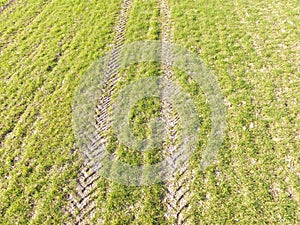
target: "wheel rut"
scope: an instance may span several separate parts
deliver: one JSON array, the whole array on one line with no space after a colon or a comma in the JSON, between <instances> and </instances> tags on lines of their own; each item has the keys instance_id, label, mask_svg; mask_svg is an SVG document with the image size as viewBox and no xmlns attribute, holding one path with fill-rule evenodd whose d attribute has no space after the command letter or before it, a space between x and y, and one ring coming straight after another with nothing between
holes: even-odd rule
<instances>
[{"instance_id":1,"label":"wheel rut","mask_svg":"<svg viewBox=\"0 0 300 225\"><path fill-rule=\"evenodd\" d=\"M112 96L115 91L115 85L120 78L118 72L118 57L120 53L120 47L125 43L125 34L128 17L132 1L130 0L124 0L121 6L120 17L115 29L115 39L112 48L112 53L108 61L105 76L110 78L106 81L106 85L102 91L102 93L97 102L95 109L95 117L97 134L91 138L91 144L88 148L90 150L88 154L84 156L85 162L81 165L80 172L77 179L77 185L75 194L70 195L69 205L68 210L71 215L70 224L74 224L78 225L83 224L89 224L94 219L97 208L95 200L97 196L96 189L97 183L100 178L99 174L91 166L89 162L91 156L97 157L99 154L99 148L95 154L95 146L99 143L103 144L107 143L105 133L110 130L110 123L108 115L108 110L112 102ZM96 224L103 223L101 217Z\"/></svg>"},{"instance_id":2,"label":"wheel rut","mask_svg":"<svg viewBox=\"0 0 300 225\"><path fill-rule=\"evenodd\" d=\"M186 164L173 174L171 180L165 182L164 186L165 192L164 203L166 207L166 211L165 216L168 223L175 224L188 224L190 205L190 201L191 195L190 186L193 176L192 172ZM164 157L170 157L173 165L168 166L174 167L178 158L177 151L179 147L178 141L179 137L180 120L179 116L172 107L170 103L163 101L162 104L162 113L166 126L167 136L169 145L164 145L163 152ZM162 68L163 72L163 77L168 80L172 80L174 76L173 70L169 67L170 63L170 51L168 43L172 43L172 37L171 14L167 0L159 0L160 8L160 12L162 19L162 39L163 43L162 50L164 51L164 55Z\"/></svg>"},{"instance_id":3,"label":"wheel rut","mask_svg":"<svg viewBox=\"0 0 300 225\"><path fill-rule=\"evenodd\" d=\"M106 145L107 141L105 134L110 130L111 124L108 111L112 103L112 97L115 91L115 84L119 81L120 77L117 72L119 68L118 56L120 55L120 47L125 43L125 33L128 16L131 4L130 0L124 0L121 7L120 18L115 29L115 40L113 46L113 50L107 64L107 68L105 75L109 77L95 108L95 115L97 133L91 140L90 152L84 157L89 158L92 156L98 157L99 153L99 149L95 154L94 149L99 143ZM189 169L187 164L173 174L172 179L164 183L165 195L163 200L166 210L165 216L167 221L172 224L188 224L190 205L190 185L192 177L192 173ZM93 170L88 162L83 163L80 169L80 173L77 179L77 185L76 192L70 198L70 202L69 211L73 218L72 224L88 224L95 217L96 209L96 203L94 199L96 198L96 188L97 182L100 178L98 174ZM163 155L171 157L172 164L175 165L178 158L176 154L178 148L180 117L169 102L163 100L162 105L162 116L166 124L167 137L169 142L163 146ZM164 54L162 69L164 78L170 80L174 79L174 74L170 67L170 51L168 43L170 43L172 39L170 20L170 13L167 0L159 0L160 12L162 19L162 37ZM96 223L103 223L103 219Z\"/></svg>"}]
</instances>

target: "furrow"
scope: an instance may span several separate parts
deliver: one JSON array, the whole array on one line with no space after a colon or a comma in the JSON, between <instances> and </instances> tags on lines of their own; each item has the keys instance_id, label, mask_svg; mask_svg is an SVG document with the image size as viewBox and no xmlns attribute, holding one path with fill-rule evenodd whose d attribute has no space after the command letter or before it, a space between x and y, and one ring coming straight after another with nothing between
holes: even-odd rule
<instances>
[{"instance_id":1,"label":"furrow","mask_svg":"<svg viewBox=\"0 0 300 225\"><path fill-rule=\"evenodd\" d=\"M15 130L15 129L22 119L21 119L26 112L31 108L33 104L28 104L20 114L20 115L17 122L13 123L12 125L9 132L2 135L0 135L0 148L8 136L11 135ZM55 65L50 69L52 70L57 66L59 65L59 62L63 53L58 53L61 55L56 55L56 60ZM34 52L37 52L41 45L41 43L40 42L36 49L38 50L32 52L28 58L34 58L36 53ZM43 81L40 86L35 89L37 90L33 93L35 94L43 87L44 83ZM20 72L19 69L18 71L11 75L9 75L8 80L16 74ZM36 95L33 95L30 101L27 102L34 102L34 96ZM71 40L75 39L74 38L73 36Z\"/></svg>"},{"instance_id":2,"label":"furrow","mask_svg":"<svg viewBox=\"0 0 300 225\"><path fill-rule=\"evenodd\" d=\"M104 76L109 78L105 81L105 85L95 107L95 116L97 133L90 140L90 144L86 147L90 151L84 156L86 161L82 166L80 174L77 183L76 194L72 198L70 205L70 209L76 209L69 213L74 216L75 224L86 224L95 217L96 204L95 200L96 190L96 184L100 177L96 171L96 169L101 168L101 161L101 156L103 159L103 148L100 152L98 148L106 145L107 141L105 135L108 130L110 130L110 125L108 109L111 106L112 96L115 90L115 84L119 81L118 70L120 69L118 60L120 53L120 47L125 43L125 33L128 16L131 4L131 0L124 0L121 7L120 18L116 27L115 28L115 40L113 45L113 49L107 64L107 68ZM97 168L92 162L96 159L100 159L100 160L97 160Z\"/></svg>"},{"instance_id":3,"label":"furrow","mask_svg":"<svg viewBox=\"0 0 300 225\"><path fill-rule=\"evenodd\" d=\"M40 11L34 16L33 16L26 21L23 22L25 22L22 27L19 28L17 33L14 33L14 35L10 35L10 38L7 38L3 40L0 41L4 43L5 44L1 47L0 48L0 56L7 52L12 51L10 50L18 46L18 42L19 38L26 36L25 34L30 30L30 26L36 22L41 18L46 16L44 14L48 8L50 8L55 1L56 0L51 0L51 1L41 5L40 7Z\"/></svg>"}]
</instances>

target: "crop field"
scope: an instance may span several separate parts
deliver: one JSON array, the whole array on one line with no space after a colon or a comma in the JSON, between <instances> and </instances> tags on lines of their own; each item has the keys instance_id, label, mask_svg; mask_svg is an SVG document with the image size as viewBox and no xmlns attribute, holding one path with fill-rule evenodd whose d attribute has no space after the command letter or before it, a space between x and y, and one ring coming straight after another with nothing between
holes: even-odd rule
<instances>
[{"instance_id":1,"label":"crop field","mask_svg":"<svg viewBox=\"0 0 300 225\"><path fill-rule=\"evenodd\" d=\"M0 224L196 224L300 224L300 33L300 2L296 0L105 0L98 1L94 0L0 0ZM195 150L189 160L167 180L163 180L147 185L128 185L105 176L92 167L77 141L74 129L74 101L82 80L94 63L109 51L114 51L109 60L107 74L111 76L95 101L95 124L98 132L96 140L106 143L106 151L118 161L134 166L151 165L157 163L170 156L176 162L175 150L179 145L184 121L171 103L156 97L147 97L140 100L131 108L128 120L129 127L135 137L141 140L147 139L153 131L149 125L156 117L163 118L168 136L161 146L155 146L143 152L125 145L111 127L109 117L113 103L118 101L118 94L135 81L147 77L161 77L174 81L190 96L200 121ZM226 128L223 141L214 160L203 170L201 164L213 124L210 106L204 89L185 72L169 66L172 57L166 53L161 62L137 62L115 72L120 47L139 41L161 41L183 47L198 57L214 76L222 93L222 101L226 108Z\"/></svg>"}]
</instances>

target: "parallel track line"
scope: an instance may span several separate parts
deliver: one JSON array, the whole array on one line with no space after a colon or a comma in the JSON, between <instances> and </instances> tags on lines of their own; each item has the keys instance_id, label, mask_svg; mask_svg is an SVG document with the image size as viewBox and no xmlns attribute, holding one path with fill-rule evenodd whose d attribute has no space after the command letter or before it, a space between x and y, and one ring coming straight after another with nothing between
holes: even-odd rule
<instances>
[{"instance_id":1,"label":"parallel track line","mask_svg":"<svg viewBox=\"0 0 300 225\"><path fill-rule=\"evenodd\" d=\"M165 195L164 202L166 205L166 211L165 216L168 222L178 225L181 224L187 224L187 220L189 216L188 212L190 208L189 204L190 200L190 190L189 185L193 176L191 171L189 170L188 165L184 165L179 172L174 173L171 180L165 182L165 186L164 188L166 193ZM167 130L168 136L171 140L169 141L171 142L169 146L164 146L163 155L171 157L174 165L176 165L176 162L180 156L177 152L178 144L175 143L178 138L178 131L180 119L178 113L175 112L170 103L163 101L162 104L162 114L166 123ZM162 29L162 38L163 44L162 49L165 53L165 58L163 59L163 63L162 67L163 71L163 75L165 79L171 80L174 76L173 72L169 66L170 64L170 49L163 43L170 43L172 40L171 20L170 16L170 10L168 4L168 0L160 0L160 4L161 14L163 18Z\"/></svg>"},{"instance_id":2,"label":"parallel track line","mask_svg":"<svg viewBox=\"0 0 300 225\"><path fill-rule=\"evenodd\" d=\"M100 142L105 144L107 141L104 133L108 131L110 128L108 109L110 107L115 85L120 78L117 73L118 69L119 48L125 43L125 33L129 12L131 5L131 0L124 0L121 7L120 18L116 27L115 28L115 40L112 49L112 54L108 60L106 73L105 76L110 78L105 82L105 86L101 93L106 95L101 95L98 100L95 109L96 128L98 132L95 137L91 139L91 143L88 147L90 150L89 154L85 156L88 162L91 156L97 158L102 153L98 151L97 147ZM76 196L71 196L72 201L70 207L74 209L74 211L70 212L75 218L75 224L85 224L92 220L95 216L96 204L94 200L97 194L96 189L97 182L100 178L99 174L94 172L94 168L90 168L90 164L87 162L83 164L82 163L81 172L78 178L78 182ZM86 204L81 204L82 202L86 202Z\"/></svg>"}]
</instances>

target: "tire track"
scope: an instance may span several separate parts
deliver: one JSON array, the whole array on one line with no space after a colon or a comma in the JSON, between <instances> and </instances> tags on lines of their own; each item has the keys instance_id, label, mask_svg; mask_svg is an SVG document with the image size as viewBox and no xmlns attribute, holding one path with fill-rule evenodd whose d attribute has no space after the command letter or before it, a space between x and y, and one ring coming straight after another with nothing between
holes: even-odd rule
<instances>
[{"instance_id":1,"label":"tire track","mask_svg":"<svg viewBox=\"0 0 300 225\"><path fill-rule=\"evenodd\" d=\"M176 173L172 175L172 179L166 182L164 188L166 192L164 200L166 207L166 211L165 216L168 222L172 224L186 224L189 217L189 213L190 207L189 203L190 201L190 185L192 181L193 176L192 172L188 167L188 165L183 165ZM163 100L162 105L162 114L164 118L166 125L166 129L170 145L166 146L166 144L163 149L163 155L171 157L173 165L169 165L171 166L175 165L178 158L176 153L179 146L177 142L179 137L178 131L180 122L179 114L175 112L171 104ZM163 43L162 50L164 54L162 69L164 78L170 80L174 77L173 71L171 69L168 65L170 65L170 50L168 44L163 44L167 42L171 43L172 37L172 33L170 21L170 12L167 0L161 0L160 5L161 15L163 20L162 23L162 39Z\"/></svg>"},{"instance_id":2,"label":"tire track","mask_svg":"<svg viewBox=\"0 0 300 225\"><path fill-rule=\"evenodd\" d=\"M124 0L121 6L120 18L116 27L115 28L115 40L113 46L113 50L107 64L107 69L104 76L111 78L106 81L106 85L102 91L102 94L98 100L95 110L96 128L98 132L91 140L90 151L89 155L83 156L86 158L86 162L82 164L80 169L81 171L77 179L77 184L75 196L70 196L70 200L69 213L73 216L75 221L73 224L88 224L95 216L96 204L94 200L96 196L96 189L97 181L101 178L94 169L90 168L89 159L91 155L99 155L98 149L95 154L94 146L101 142L103 145L107 142L105 134L110 128L110 124L108 116L108 109L111 104L113 94L115 90L115 85L120 78L117 73L118 69L118 58L120 51L120 47L125 43L125 33L128 16L131 4L131 0ZM97 223L102 223L102 221L98 221Z\"/></svg>"}]
</instances>

